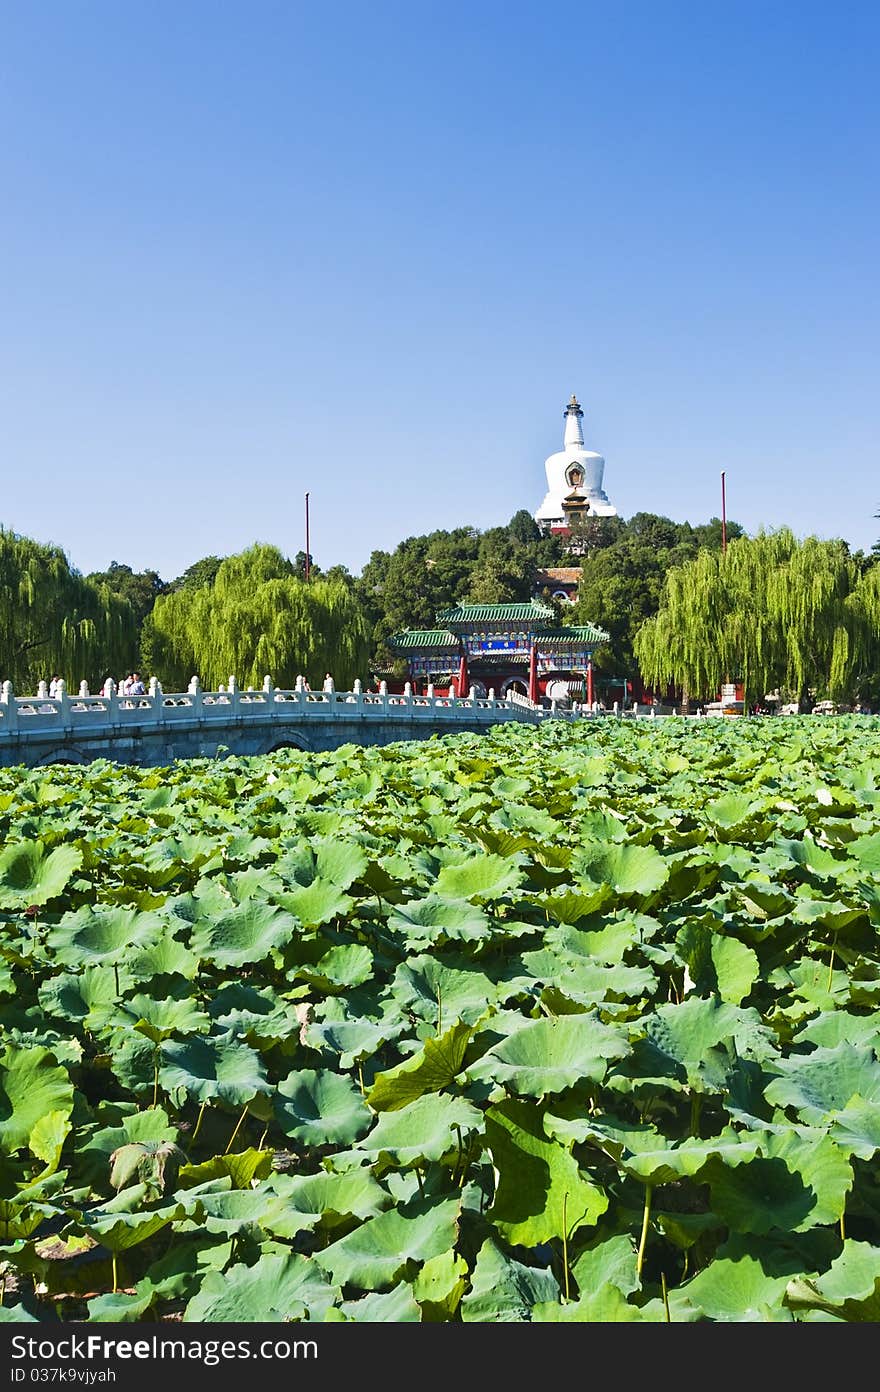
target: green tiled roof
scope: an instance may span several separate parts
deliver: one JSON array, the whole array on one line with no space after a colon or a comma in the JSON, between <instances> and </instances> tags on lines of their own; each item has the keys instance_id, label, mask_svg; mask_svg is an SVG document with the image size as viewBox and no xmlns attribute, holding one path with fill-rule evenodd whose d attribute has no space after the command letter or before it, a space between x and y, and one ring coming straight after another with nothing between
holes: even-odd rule
<instances>
[{"instance_id":1,"label":"green tiled roof","mask_svg":"<svg viewBox=\"0 0 880 1392\"><path fill-rule=\"evenodd\" d=\"M439 623L452 624L487 624L492 626L516 623L528 623L552 618L554 613L552 608L540 601L533 601L523 603L479 604L458 605L438 612L436 616Z\"/></svg>"},{"instance_id":2,"label":"green tiled roof","mask_svg":"<svg viewBox=\"0 0 880 1392\"><path fill-rule=\"evenodd\" d=\"M458 649L458 641L457 636L445 629L415 630L405 631L392 635L387 641L387 646L393 650L405 650Z\"/></svg>"},{"instance_id":3,"label":"green tiled roof","mask_svg":"<svg viewBox=\"0 0 880 1392\"><path fill-rule=\"evenodd\" d=\"M583 626L569 626L544 630L537 635L538 645L563 643L568 644L580 643L590 645L595 645L609 641L609 634L598 626L591 624Z\"/></svg>"}]
</instances>

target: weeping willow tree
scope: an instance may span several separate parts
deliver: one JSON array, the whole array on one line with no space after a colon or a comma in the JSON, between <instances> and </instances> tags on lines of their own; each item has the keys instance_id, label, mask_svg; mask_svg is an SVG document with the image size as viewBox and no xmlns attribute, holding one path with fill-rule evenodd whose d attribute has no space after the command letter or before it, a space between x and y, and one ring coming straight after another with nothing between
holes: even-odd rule
<instances>
[{"instance_id":1,"label":"weeping willow tree","mask_svg":"<svg viewBox=\"0 0 880 1392\"><path fill-rule=\"evenodd\" d=\"M725 553L705 550L667 575L658 613L641 626L634 647L644 679L651 685L673 684L704 695L714 694L725 680L742 679L747 698L776 688L801 696L809 689L834 698L851 696L860 670L877 658L880 605L874 602L857 563L842 540L823 541L811 536L800 542L788 528L733 540Z\"/></svg>"},{"instance_id":2,"label":"weeping willow tree","mask_svg":"<svg viewBox=\"0 0 880 1392\"><path fill-rule=\"evenodd\" d=\"M137 619L128 602L113 594L106 584L94 584L84 579L69 563L61 548L36 542L0 526L0 680L10 680L17 692L33 693L39 681L61 675L73 691L85 679L93 689L110 670L117 674L135 664L138 644Z\"/></svg>"},{"instance_id":3,"label":"weeping willow tree","mask_svg":"<svg viewBox=\"0 0 880 1392\"><path fill-rule=\"evenodd\" d=\"M877 558L864 572L849 601L853 615L856 638L854 646L855 687L860 698L866 701L872 709L877 710L880 705L880 553Z\"/></svg>"},{"instance_id":4,"label":"weeping willow tree","mask_svg":"<svg viewBox=\"0 0 880 1392\"><path fill-rule=\"evenodd\" d=\"M160 596L146 623L142 640L146 663L167 688L184 686L195 673L206 688L215 688L234 675L241 687L260 686L267 673L279 687L292 687L300 673L314 686L330 671L338 687L349 686L356 676L363 675L368 651L368 626L350 586L342 579L316 579L308 583L296 575L293 564L274 547L258 544L221 562L213 583Z\"/></svg>"}]
</instances>

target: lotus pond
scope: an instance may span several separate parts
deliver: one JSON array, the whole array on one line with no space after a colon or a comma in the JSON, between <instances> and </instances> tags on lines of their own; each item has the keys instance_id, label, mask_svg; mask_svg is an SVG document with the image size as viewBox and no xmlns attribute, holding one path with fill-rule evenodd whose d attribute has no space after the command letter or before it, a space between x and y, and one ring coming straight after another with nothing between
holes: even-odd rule
<instances>
[{"instance_id":1,"label":"lotus pond","mask_svg":"<svg viewBox=\"0 0 880 1392\"><path fill-rule=\"evenodd\" d=\"M801 718L781 720L556 724L316 755L294 752L139 770L107 764L0 771L0 1318L11 1320L356 1321L871 1321L880 1319L880 840L880 720Z\"/></svg>"}]
</instances>

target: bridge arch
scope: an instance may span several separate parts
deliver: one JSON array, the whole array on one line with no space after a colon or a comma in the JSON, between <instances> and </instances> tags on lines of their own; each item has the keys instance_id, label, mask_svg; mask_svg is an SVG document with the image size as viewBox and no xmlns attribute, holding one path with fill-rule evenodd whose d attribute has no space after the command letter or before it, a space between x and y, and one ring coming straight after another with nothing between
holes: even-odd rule
<instances>
[{"instance_id":1,"label":"bridge arch","mask_svg":"<svg viewBox=\"0 0 880 1392\"><path fill-rule=\"evenodd\" d=\"M306 739L303 737L286 734L282 737L270 737L265 743L265 747L260 751L265 755L289 749L301 752L312 752Z\"/></svg>"},{"instance_id":2,"label":"bridge arch","mask_svg":"<svg viewBox=\"0 0 880 1392\"><path fill-rule=\"evenodd\" d=\"M96 756L92 754L86 754L78 748L69 746L63 746L52 750L41 757L36 763L35 767L46 767L54 765L84 765L92 761Z\"/></svg>"}]
</instances>

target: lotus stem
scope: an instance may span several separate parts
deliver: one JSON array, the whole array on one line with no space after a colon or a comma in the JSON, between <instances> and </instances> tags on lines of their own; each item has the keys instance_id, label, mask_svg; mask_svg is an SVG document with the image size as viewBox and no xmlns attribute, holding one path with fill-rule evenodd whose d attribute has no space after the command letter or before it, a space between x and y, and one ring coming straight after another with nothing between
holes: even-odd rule
<instances>
[{"instance_id":1,"label":"lotus stem","mask_svg":"<svg viewBox=\"0 0 880 1392\"><path fill-rule=\"evenodd\" d=\"M567 1235L567 1206L568 1192L564 1191L562 1202L562 1241L564 1288L564 1303L568 1304L570 1297L569 1270Z\"/></svg>"},{"instance_id":2,"label":"lotus stem","mask_svg":"<svg viewBox=\"0 0 880 1392\"><path fill-rule=\"evenodd\" d=\"M829 993L832 989L833 975L833 970L836 945L836 933L832 946L829 964L827 986L826 988Z\"/></svg>"},{"instance_id":3,"label":"lotus stem","mask_svg":"<svg viewBox=\"0 0 880 1392\"><path fill-rule=\"evenodd\" d=\"M640 1281L641 1276L647 1239L653 1188L652 1184L647 1184L646 1189L641 1234L637 1258L637 1275Z\"/></svg>"},{"instance_id":4,"label":"lotus stem","mask_svg":"<svg viewBox=\"0 0 880 1392\"><path fill-rule=\"evenodd\" d=\"M436 1031L438 1039L442 1032L442 989L438 984L437 993L437 1026Z\"/></svg>"},{"instance_id":5,"label":"lotus stem","mask_svg":"<svg viewBox=\"0 0 880 1392\"><path fill-rule=\"evenodd\" d=\"M114 974L116 994L118 999L120 993L120 988L118 968L118 964L114 962Z\"/></svg>"},{"instance_id":6,"label":"lotus stem","mask_svg":"<svg viewBox=\"0 0 880 1392\"><path fill-rule=\"evenodd\" d=\"M197 1137L202 1121L203 1116L207 1103L207 1099L205 1099L201 1105L192 1138L192 1143L194 1143Z\"/></svg>"},{"instance_id":7,"label":"lotus stem","mask_svg":"<svg viewBox=\"0 0 880 1392\"><path fill-rule=\"evenodd\" d=\"M691 1097L691 1114L690 1129L692 1137L697 1138L699 1134L701 1103L700 1093L692 1092Z\"/></svg>"},{"instance_id":8,"label":"lotus stem","mask_svg":"<svg viewBox=\"0 0 880 1392\"><path fill-rule=\"evenodd\" d=\"M839 1225L841 1241L845 1243L845 1210L843 1210L840 1216Z\"/></svg>"},{"instance_id":9,"label":"lotus stem","mask_svg":"<svg viewBox=\"0 0 880 1392\"><path fill-rule=\"evenodd\" d=\"M117 1254L114 1250L111 1255L112 1259L112 1269L113 1291L114 1294L118 1292Z\"/></svg>"},{"instance_id":10,"label":"lotus stem","mask_svg":"<svg viewBox=\"0 0 880 1392\"><path fill-rule=\"evenodd\" d=\"M257 1149L262 1150L268 1131L268 1122L259 1140Z\"/></svg>"},{"instance_id":11,"label":"lotus stem","mask_svg":"<svg viewBox=\"0 0 880 1392\"><path fill-rule=\"evenodd\" d=\"M358 1059L358 1073L359 1085L362 1096L365 1096L365 1089L364 1085L362 1061Z\"/></svg>"},{"instance_id":12,"label":"lotus stem","mask_svg":"<svg viewBox=\"0 0 880 1392\"><path fill-rule=\"evenodd\" d=\"M247 1113L248 1109L248 1105L246 1103L243 1109L225 1150L223 1154L228 1154L233 1145Z\"/></svg>"},{"instance_id":13,"label":"lotus stem","mask_svg":"<svg viewBox=\"0 0 880 1392\"><path fill-rule=\"evenodd\" d=\"M669 1306L666 1278L665 1273L661 1272L661 1283L662 1295L665 1312L666 1323L671 1322L671 1318Z\"/></svg>"},{"instance_id":14,"label":"lotus stem","mask_svg":"<svg viewBox=\"0 0 880 1392\"><path fill-rule=\"evenodd\" d=\"M157 1106L159 1071L158 1050L154 1056L154 1070L153 1091L152 1106L155 1110Z\"/></svg>"}]
</instances>

